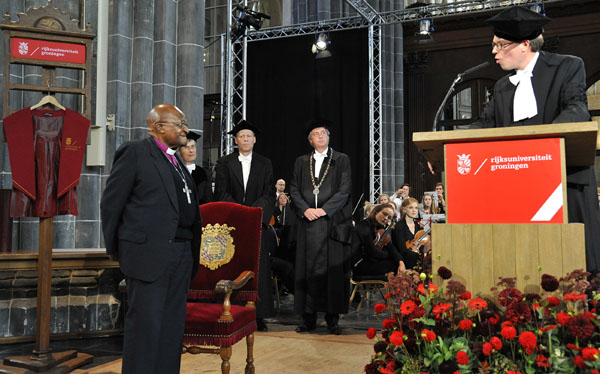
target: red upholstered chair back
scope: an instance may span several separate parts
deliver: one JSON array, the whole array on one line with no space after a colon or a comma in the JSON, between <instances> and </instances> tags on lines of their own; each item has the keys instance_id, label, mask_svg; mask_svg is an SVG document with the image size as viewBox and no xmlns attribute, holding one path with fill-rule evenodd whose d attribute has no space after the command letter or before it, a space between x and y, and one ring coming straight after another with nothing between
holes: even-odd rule
<instances>
[{"instance_id":1,"label":"red upholstered chair back","mask_svg":"<svg viewBox=\"0 0 600 374\"><path fill-rule=\"evenodd\" d=\"M241 289L233 293L231 301L258 301L257 285L259 257L261 234L262 208L248 207L239 204L227 202L217 202L205 204L200 206L203 222L203 234L200 257L200 264L198 273L191 282L187 299L194 300L213 300L217 298L214 289L218 281L226 279L232 280L236 278L244 271L249 270L254 272L255 276ZM207 232L206 228L210 223L213 227L217 224L222 226L226 224L228 228L235 228L228 233L233 238L234 254L230 261L213 270L201 263L203 259L212 255L205 251L205 245ZM224 235L216 239L224 241Z\"/></svg>"}]
</instances>

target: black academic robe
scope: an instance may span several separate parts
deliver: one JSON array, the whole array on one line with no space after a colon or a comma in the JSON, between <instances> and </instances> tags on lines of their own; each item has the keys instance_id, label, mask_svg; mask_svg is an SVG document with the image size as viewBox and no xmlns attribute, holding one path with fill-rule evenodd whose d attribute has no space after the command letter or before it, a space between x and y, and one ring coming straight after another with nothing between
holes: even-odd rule
<instances>
[{"instance_id":1,"label":"black academic robe","mask_svg":"<svg viewBox=\"0 0 600 374\"><path fill-rule=\"evenodd\" d=\"M534 117L517 122L513 122L513 100L516 88L509 79L510 74L502 78L495 84L493 98L486 106L481 119L474 124L481 127L501 127L589 121L591 118L587 108L586 85L585 71L583 62L579 57L549 53L541 51L533 71L532 82L539 113ZM567 167L567 194L568 218L570 223L580 222L585 224L586 266L589 271L597 269L600 265L600 214L597 201L597 186L593 166Z\"/></svg>"},{"instance_id":2,"label":"black academic robe","mask_svg":"<svg viewBox=\"0 0 600 374\"><path fill-rule=\"evenodd\" d=\"M244 191L242 168L241 162L237 159L240 153L236 152L218 159L216 166L215 189L214 195L215 201L227 201L237 203L242 205L262 208L263 212L262 220L263 224L261 243L261 251L259 261L258 288L260 302L256 303L257 318L269 317L273 312L273 304L270 253L277 245L276 238L272 230L267 229L272 216L275 203L275 185L271 160L255 152L252 153L252 160L246 188Z\"/></svg>"},{"instance_id":3,"label":"black academic robe","mask_svg":"<svg viewBox=\"0 0 600 374\"><path fill-rule=\"evenodd\" d=\"M196 165L195 169L191 173L197 192L198 201L200 205L208 203L213 201L212 183L206 171L200 166Z\"/></svg>"},{"instance_id":4,"label":"black academic robe","mask_svg":"<svg viewBox=\"0 0 600 374\"><path fill-rule=\"evenodd\" d=\"M334 313L348 313L348 306L352 227L351 184L351 170L349 156L331 149L321 168L319 178L314 181L318 184L322 179L316 207L324 209L327 215L314 221L308 221L303 215L308 208L315 208L315 197L311 180L309 160L311 154L300 156L295 162L293 177L290 189L293 204L300 219L297 228L295 311L300 314L321 312ZM327 175L323 177L330 158L331 164Z\"/></svg>"}]
</instances>

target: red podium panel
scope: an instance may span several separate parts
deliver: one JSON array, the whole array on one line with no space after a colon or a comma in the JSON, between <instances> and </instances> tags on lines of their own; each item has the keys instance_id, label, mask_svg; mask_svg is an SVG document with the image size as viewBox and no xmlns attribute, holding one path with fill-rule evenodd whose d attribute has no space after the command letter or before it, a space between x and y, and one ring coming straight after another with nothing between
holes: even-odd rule
<instances>
[{"instance_id":1,"label":"red podium panel","mask_svg":"<svg viewBox=\"0 0 600 374\"><path fill-rule=\"evenodd\" d=\"M565 189L562 183L563 166L561 160L562 142L560 138L538 139L445 144L445 163L448 212L447 223L567 223L564 216Z\"/></svg>"}]
</instances>

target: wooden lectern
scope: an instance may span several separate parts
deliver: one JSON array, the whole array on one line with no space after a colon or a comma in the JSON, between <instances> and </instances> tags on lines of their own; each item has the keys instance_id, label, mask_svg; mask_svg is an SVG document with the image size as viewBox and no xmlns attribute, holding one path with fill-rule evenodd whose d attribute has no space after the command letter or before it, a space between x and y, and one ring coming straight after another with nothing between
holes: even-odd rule
<instances>
[{"instance_id":1,"label":"wooden lectern","mask_svg":"<svg viewBox=\"0 0 600 374\"><path fill-rule=\"evenodd\" d=\"M594 165L598 132L598 122L583 122L545 125L413 133L413 141L427 159L438 170L445 170L447 210L447 223L432 225L433 271L444 265L453 271L453 279L463 282L474 295L493 298L490 288L495 286L500 277L517 277L517 287L525 292L540 292L541 275L545 273L560 277L575 269L586 269L584 225L579 223L567 224L566 187L566 166ZM488 209L490 199L497 199L503 206L498 205L496 209ZM471 202L462 201L458 195L467 196L474 194ZM465 211L486 211L484 215L479 214L465 215ZM490 195L490 191L505 190L501 195ZM508 154L497 154L494 149L508 150ZM555 158L551 150L543 147L552 148L558 152ZM514 215L505 215L512 211Z\"/></svg>"}]
</instances>

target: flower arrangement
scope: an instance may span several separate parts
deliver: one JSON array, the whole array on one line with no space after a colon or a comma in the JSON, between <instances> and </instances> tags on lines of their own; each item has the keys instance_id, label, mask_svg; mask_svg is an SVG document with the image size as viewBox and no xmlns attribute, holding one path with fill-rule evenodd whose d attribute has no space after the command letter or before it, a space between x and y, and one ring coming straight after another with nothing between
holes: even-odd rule
<instances>
[{"instance_id":1,"label":"flower arrangement","mask_svg":"<svg viewBox=\"0 0 600 374\"><path fill-rule=\"evenodd\" d=\"M442 281L439 287L430 282L430 276L412 271L390 277L386 286L390 291L385 296L387 303L376 304L374 308L377 315L383 318L381 331L373 327L366 332L367 337L375 340L372 361L364 367L367 374L382 373L386 374L433 373L449 374L466 373L600 373L600 323L595 307L599 298L588 279L590 274L581 270L574 271L560 279L544 273L541 278L541 294L525 294L516 287L516 278L501 278L492 290L498 303L472 296L462 283L452 280L452 271L445 267L440 267L437 272Z\"/></svg>"}]
</instances>

